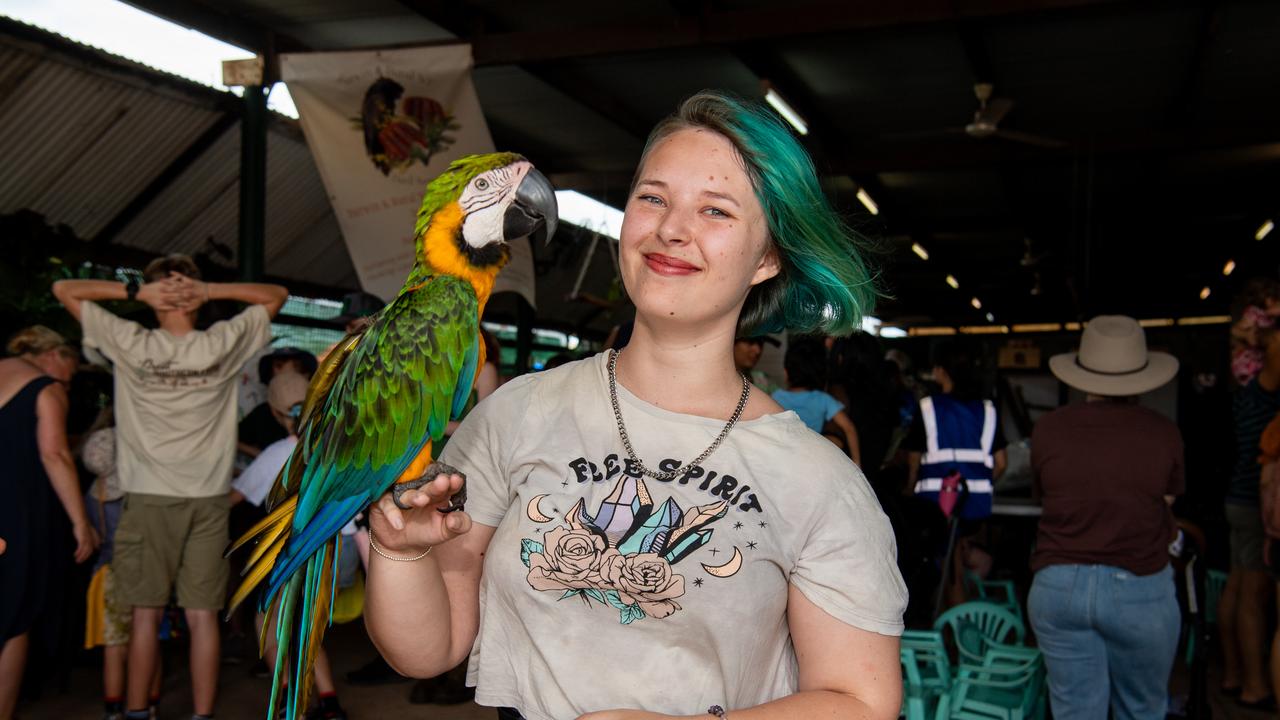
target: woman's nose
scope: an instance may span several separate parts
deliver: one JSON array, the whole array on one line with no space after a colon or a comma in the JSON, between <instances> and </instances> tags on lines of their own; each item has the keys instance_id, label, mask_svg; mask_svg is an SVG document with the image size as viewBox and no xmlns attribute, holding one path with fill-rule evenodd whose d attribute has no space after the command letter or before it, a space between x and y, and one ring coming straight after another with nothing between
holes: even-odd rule
<instances>
[{"instance_id":1,"label":"woman's nose","mask_svg":"<svg viewBox=\"0 0 1280 720\"><path fill-rule=\"evenodd\" d=\"M678 208L672 207L667 209L657 227L657 237L665 243L681 244L691 240L692 230L691 219L686 212Z\"/></svg>"}]
</instances>

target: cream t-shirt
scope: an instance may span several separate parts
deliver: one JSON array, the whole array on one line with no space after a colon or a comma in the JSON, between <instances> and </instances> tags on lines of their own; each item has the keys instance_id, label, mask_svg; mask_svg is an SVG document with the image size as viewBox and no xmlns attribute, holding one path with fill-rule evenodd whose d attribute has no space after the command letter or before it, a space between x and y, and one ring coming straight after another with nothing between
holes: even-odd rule
<instances>
[{"instance_id":1,"label":"cream t-shirt","mask_svg":"<svg viewBox=\"0 0 1280 720\"><path fill-rule=\"evenodd\" d=\"M731 709L757 705L797 691L797 666L786 618L788 584L794 585L823 610L853 627L888 635L900 635L907 594L895 562L896 549L890 525L859 469L790 411L739 423L707 461L667 483L641 476L626 458L607 393L606 353L552 370L518 377L476 406L444 449L441 459L467 473L468 511L476 522L497 528L485 556L481 589L481 619L468 674L479 704L516 707L530 720L560 720L611 708L635 708L678 715L694 714L714 703ZM721 431L724 421L667 412L618 387L619 402L633 446L641 459L659 471L680 466L703 451Z\"/></svg>"},{"instance_id":2,"label":"cream t-shirt","mask_svg":"<svg viewBox=\"0 0 1280 720\"><path fill-rule=\"evenodd\" d=\"M108 312L92 302L82 302L81 319L85 343L94 347L114 363L117 436L117 473L124 492L195 498L227 494L235 455L237 409L235 381L244 362L271 339L269 314L262 305L252 305L228 321L220 321L205 330L178 337L161 329L150 330Z\"/></svg>"}]
</instances>

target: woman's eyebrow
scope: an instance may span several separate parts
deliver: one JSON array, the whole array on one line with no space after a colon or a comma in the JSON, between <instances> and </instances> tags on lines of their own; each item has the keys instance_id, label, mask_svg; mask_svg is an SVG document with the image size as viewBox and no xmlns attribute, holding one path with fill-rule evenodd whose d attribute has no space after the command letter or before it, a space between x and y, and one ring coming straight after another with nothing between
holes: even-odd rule
<instances>
[{"instance_id":1,"label":"woman's eyebrow","mask_svg":"<svg viewBox=\"0 0 1280 720\"><path fill-rule=\"evenodd\" d=\"M731 203L737 207L741 207L741 204L731 195L719 192L707 190L703 192L704 196L721 199Z\"/></svg>"}]
</instances>

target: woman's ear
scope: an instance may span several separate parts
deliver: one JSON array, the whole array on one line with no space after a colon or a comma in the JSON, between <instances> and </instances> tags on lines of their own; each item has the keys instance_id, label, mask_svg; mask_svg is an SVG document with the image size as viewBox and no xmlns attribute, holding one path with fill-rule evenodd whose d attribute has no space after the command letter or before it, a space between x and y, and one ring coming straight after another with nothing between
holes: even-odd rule
<instances>
[{"instance_id":1,"label":"woman's ear","mask_svg":"<svg viewBox=\"0 0 1280 720\"><path fill-rule=\"evenodd\" d=\"M763 255L751 282L752 287L762 283L778 275L780 271L780 258L776 248L771 245Z\"/></svg>"}]
</instances>

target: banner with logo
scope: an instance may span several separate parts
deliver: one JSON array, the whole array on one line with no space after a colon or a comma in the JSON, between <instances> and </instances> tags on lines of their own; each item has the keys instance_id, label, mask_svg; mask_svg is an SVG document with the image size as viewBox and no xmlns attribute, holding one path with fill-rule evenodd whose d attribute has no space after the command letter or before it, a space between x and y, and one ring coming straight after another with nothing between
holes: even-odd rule
<instances>
[{"instance_id":1,"label":"banner with logo","mask_svg":"<svg viewBox=\"0 0 1280 720\"><path fill-rule=\"evenodd\" d=\"M459 44L385 51L285 54L280 57L281 74L299 111L301 125L327 191L363 289L389 301L400 288L414 261L413 227L427 183L445 169L453 159L495 150L471 78L472 61L470 45ZM527 239L512 243L512 261L496 280L495 291L517 291L534 305L534 276L531 251Z\"/></svg>"}]
</instances>

